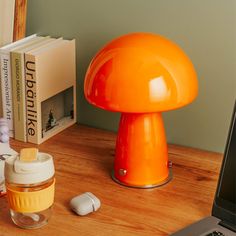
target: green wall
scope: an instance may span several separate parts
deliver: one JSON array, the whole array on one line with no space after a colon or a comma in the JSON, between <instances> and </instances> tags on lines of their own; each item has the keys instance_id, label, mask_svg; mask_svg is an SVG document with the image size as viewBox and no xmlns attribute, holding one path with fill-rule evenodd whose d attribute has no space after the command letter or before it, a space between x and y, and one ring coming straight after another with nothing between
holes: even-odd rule
<instances>
[{"instance_id":1,"label":"green wall","mask_svg":"<svg viewBox=\"0 0 236 236\"><path fill-rule=\"evenodd\" d=\"M176 42L189 55L198 73L199 85L199 95L195 102L182 109L165 113L164 118L168 142L210 150L223 152L232 110L236 94L236 0L129 0L32 0L28 0L27 29L27 35L38 33L43 35L60 36L67 38L76 38L77 42L78 117L79 123L111 130L117 130L119 118L119 114L104 111L95 108L88 104L84 98L83 91L83 82L87 66L95 53L105 44L112 39L123 34L140 31L158 33Z\"/></svg>"}]
</instances>

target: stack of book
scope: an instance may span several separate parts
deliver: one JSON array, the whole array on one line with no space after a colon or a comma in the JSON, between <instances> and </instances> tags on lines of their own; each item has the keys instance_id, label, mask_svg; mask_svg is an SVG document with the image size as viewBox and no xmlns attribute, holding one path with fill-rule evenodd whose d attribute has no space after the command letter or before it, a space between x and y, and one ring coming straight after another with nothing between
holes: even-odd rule
<instances>
[{"instance_id":1,"label":"stack of book","mask_svg":"<svg viewBox=\"0 0 236 236\"><path fill-rule=\"evenodd\" d=\"M0 100L1 106L0 116L7 119L11 137L21 141L39 144L66 128L70 126L76 122L76 79L75 40L66 40L62 38L57 38L45 37L34 35L30 36L15 42L4 46L0 48L0 61L1 69L0 73L1 85L1 95Z\"/></svg>"}]
</instances>

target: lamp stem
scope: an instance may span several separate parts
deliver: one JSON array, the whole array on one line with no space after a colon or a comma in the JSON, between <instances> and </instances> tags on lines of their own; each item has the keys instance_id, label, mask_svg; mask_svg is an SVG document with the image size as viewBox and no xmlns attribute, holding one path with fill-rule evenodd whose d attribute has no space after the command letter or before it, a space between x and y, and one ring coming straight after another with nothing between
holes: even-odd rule
<instances>
[{"instance_id":1,"label":"lamp stem","mask_svg":"<svg viewBox=\"0 0 236 236\"><path fill-rule=\"evenodd\" d=\"M161 113L122 113L121 116L118 134L116 144L116 154L114 164L114 168L113 179L122 184L135 187L146 188L158 186L168 182L170 179L168 164L168 156L165 132Z\"/></svg>"}]
</instances>

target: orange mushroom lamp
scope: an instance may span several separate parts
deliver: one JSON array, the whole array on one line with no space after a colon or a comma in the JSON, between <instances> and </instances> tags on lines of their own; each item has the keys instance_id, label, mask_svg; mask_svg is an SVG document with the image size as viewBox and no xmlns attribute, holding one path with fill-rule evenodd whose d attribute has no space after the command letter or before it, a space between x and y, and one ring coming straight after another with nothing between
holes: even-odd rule
<instances>
[{"instance_id":1,"label":"orange mushroom lamp","mask_svg":"<svg viewBox=\"0 0 236 236\"><path fill-rule=\"evenodd\" d=\"M150 33L134 33L122 36L110 42L102 49L97 54L90 63L86 74L84 86L84 91L86 99L92 104L103 109L117 112L121 112L121 116L116 145L116 152L112 177L116 181L121 184L128 186L143 188L156 187L168 182L171 178L171 173L168 158L167 146L165 132L161 112L172 110L182 107L192 102L197 95L198 87L196 73L190 60L182 50L176 44L161 36Z\"/></svg>"}]
</instances>

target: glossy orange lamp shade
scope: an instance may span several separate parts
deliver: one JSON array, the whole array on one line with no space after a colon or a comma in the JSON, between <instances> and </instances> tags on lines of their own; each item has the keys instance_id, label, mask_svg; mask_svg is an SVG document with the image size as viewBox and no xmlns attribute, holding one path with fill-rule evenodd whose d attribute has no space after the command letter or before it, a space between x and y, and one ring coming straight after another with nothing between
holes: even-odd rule
<instances>
[{"instance_id":1,"label":"glossy orange lamp shade","mask_svg":"<svg viewBox=\"0 0 236 236\"><path fill-rule=\"evenodd\" d=\"M175 44L169 40L161 36L149 33L132 33L118 38L112 41L99 51L90 64L86 74L84 86L84 91L86 99L92 104L103 109L122 113L119 128L116 146L116 152L114 164L113 179L121 184L134 187L147 188L161 185L169 181L171 177L170 170L168 163L168 153L164 127L161 115L161 112L179 108L192 102L197 95L198 87L196 73L190 60L182 50Z\"/></svg>"}]
</instances>

